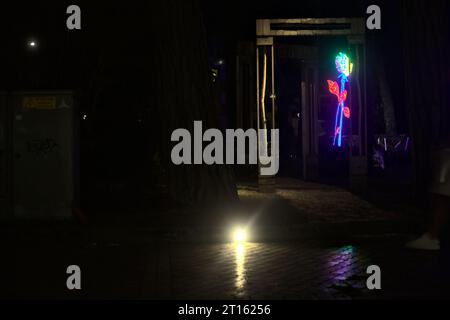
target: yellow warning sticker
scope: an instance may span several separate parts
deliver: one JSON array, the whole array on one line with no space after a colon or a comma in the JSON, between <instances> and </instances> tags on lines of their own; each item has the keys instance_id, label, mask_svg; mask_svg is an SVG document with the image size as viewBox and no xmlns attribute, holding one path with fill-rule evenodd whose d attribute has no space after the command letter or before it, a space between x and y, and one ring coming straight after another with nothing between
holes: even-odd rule
<instances>
[{"instance_id":1,"label":"yellow warning sticker","mask_svg":"<svg viewBox=\"0 0 450 320\"><path fill-rule=\"evenodd\" d=\"M46 96L40 96L36 97L24 97L22 103L23 108L30 109L48 110L52 109L56 109L56 104L57 100L56 97Z\"/></svg>"}]
</instances>

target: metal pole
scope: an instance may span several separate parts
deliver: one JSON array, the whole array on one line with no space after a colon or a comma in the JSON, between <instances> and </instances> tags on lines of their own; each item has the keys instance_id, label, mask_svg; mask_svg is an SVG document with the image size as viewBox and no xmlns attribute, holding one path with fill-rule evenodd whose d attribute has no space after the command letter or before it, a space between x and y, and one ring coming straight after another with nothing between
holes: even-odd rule
<instances>
[{"instance_id":1,"label":"metal pole","mask_svg":"<svg viewBox=\"0 0 450 320\"><path fill-rule=\"evenodd\" d=\"M362 156L363 154L362 145L363 147L362 138L362 112L364 112L365 114L364 108L362 104L362 99L361 95L362 95L360 79L360 73L361 67L360 69L361 62L358 45L356 45L356 54L357 62L356 60L357 66L356 65L357 74L356 79L357 83L358 93L359 115L359 155Z\"/></svg>"},{"instance_id":2,"label":"metal pole","mask_svg":"<svg viewBox=\"0 0 450 320\"><path fill-rule=\"evenodd\" d=\"M236 123L237 127L243 127L242 118L243 108L241 104L241 88L240 69L240 65L239 52L236 58Z\"/></svg>"},{"instance_id":3,"label":"metal pole","mask_svg":"<svg viewBox=\"0 0 450 320\"><path fill-rule=\"evenodd\" d=\"M259 73L259 48L257 44L256 46L256 97L256 104L257 108L256 112L257 116L256 118L257 122L256 126L258 135L257 142L257 154L259 155L260 145L259 137L260 123L260 95L259 88L260 84ZM258 177L260 173L259 165L260 167L259 157L258 158Z\"/></svg>"},{"instance_id":4,"label":"metal pole","mask_svg":"<svg viewBox=\"0 0 450 320\"><path fill-rule=\"evenodd\" d=\"M365 144L365 155L368 156L368 140L367 131L368 133L367 124L367 72L366 74L367 68L366 62L367 60L366 50L366 46L367 45L363 44L363 49L364 69L363 81L364 83L364 118Z\"/></svg>"},{"instance_id":5,"label":"metal pole","mask_svg":"<svg viewBox=\"0 0 450 320\"><path fill-rule=\"evenodd\" d=\"M272 128L274 129L277 127L275 121L276 105L275 80L275 69L274 62L275 64L274 53L274 44L272 44L271 49L271 66L272 72L271 70L272 84L272 92L271 96L272 102Z\"/></svg>"}]
</instances>

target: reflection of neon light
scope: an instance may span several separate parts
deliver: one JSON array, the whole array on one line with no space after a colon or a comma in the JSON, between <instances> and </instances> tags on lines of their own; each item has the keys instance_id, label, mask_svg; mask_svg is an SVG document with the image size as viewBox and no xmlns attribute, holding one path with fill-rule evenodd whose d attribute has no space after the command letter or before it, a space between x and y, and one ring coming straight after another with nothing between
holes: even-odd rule
<instances>
[{"instance_id":1,"label":"reflection of neon light","mask_svg":"<svg viewBox=\"0 0 450 320\"><path fill-rule=\"evenodd\" d=\"M341 248L336 252L328 258L328 266L330 267L332 280L335 281L344 281L356 273L356 270L358 266L357 263L352 263L357 260L357 255L353 246L349 246Z\"/></svg>"},{"instance_id":2,"label":"reflection of neon light","mask_svg":"<svg viewBox=\"0 0 450 320\"><path fill-rule=\"evenodd\" d=\"M329 80L327 80L330 93L335 94L338 100L338 105L336 114L335 125L335 134L333 144L335 147L336 143L336 138L338 147L342 147L342 137L343 119L344 115L348 120L351 115L350 109L348 107L344 107L348 94L347 90L345 88L345 84L350 81L348 77L352 73L353 65L347 55L343 53L339 53L335 60L336 68L339 73L338 79L340 79L340 88L337 82Z\"/></svg>"}]
</instances>

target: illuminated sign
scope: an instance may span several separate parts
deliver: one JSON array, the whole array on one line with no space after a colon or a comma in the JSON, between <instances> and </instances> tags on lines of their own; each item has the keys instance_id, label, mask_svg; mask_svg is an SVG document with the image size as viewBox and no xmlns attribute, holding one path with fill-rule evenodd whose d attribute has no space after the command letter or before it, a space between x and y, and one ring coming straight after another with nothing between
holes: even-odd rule
<instances>
[{"instance_id":1,"label":"illuminated sign","mask_svg":"<svg viewBox=\"0 0 450 320\"><path fill-rule=\"evenodd\" d=\"M338 101L338 105L336 113L334 132L333 146L342 147L343 118L351 119L351 112L349 107L345 106L345 101L347 100L348 94L347 90L345 88L346 83L349 82L349 77L352 72L353 65L347 55L343 53L339 53L336 58L335 61L336 68L339 73L338 80L340 80L340 87L337 81L327 80L330 93L336 96Z\"/></svg>"}]
</instances>

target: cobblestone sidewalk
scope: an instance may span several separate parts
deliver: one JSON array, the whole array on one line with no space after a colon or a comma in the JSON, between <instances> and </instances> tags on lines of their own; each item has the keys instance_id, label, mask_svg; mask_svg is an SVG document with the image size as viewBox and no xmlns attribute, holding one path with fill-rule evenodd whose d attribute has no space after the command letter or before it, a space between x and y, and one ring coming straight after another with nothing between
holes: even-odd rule
<instances>
[{"instance_id":1,"label":"cobblestone sidewalk","mask_svg":"<svg viewBox=\"0 0 450 320\"><path fill-rule=\"evenodd\" d=\"M382 210L344 189L333 186L307 182L295 179L281 178L277 178L276 183L276 192L273 194L259 193L257 187L246 184L242 184L238 185L238 193L241 200L246 201L285 200L294 207L312 223L319 222L334 223L378 221L394 220L398 220L402 218L401 212L397 212Z\"/></svg>"},{"instance_id":2,"label":"cobblestone sidewalk","mask_svg":"<svg viewBox=\"0 0 450 320\"><path fill-rule=\"evenodd\" d=\"M7 271L1 294L2 298L43 298L76 299L94 298L129 299L318 299L363 299L448 298L447 289L450 284L448 273L449 265L436 253L409 251L403 248L404 238L383 236L379 238L356 239L350 242L328 243L314 241L300 242L234 244L230 243L213 243L181 244L157 241L145 244L135 243L107 243L86 245L62 243L48 245L31 243L17 250L13 255L3 250L7 258L1 267L13 267ZM77 293L66 289L66 267L73 264L80 265L82 272L82 290ZM370 291L366 288L367 268L370 264L381 267L382 291Z\"/></svg>"}]
</instances>

